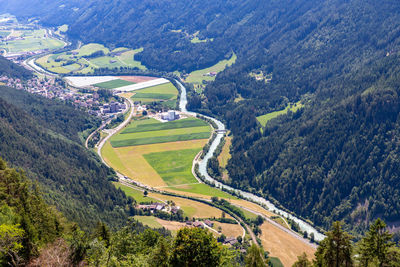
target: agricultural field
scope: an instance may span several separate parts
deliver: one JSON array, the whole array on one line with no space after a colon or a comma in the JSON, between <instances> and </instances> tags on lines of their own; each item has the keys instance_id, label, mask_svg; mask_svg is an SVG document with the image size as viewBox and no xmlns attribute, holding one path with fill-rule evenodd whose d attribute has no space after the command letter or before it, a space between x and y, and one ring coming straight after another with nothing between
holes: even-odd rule
<instances>
[{"instance_id":1,"label":"agricultural field","mask_svg":"<svg viewBox=\"0 0 400 267\"><path fill-rule=\"evenodd\" d=\"M229 179L228 170L227 172L226 167L230 158L231 158L230 149L232 142L232 137L226 136L225 139L225 143L220 154L217 159L218 159L219 164L223 169L222 178L224 181L228 181Z\"/></svg>"},{"instance_id":2,"label":"agricultural field","mask_svg":"<svg viewBox=\"0 0 400 267\"><path fill-rule=\"evenodd\" d=\"M95 84L92 86L98 87L104 89L113 89L125 86L134 84L135 83L119 79L114 80L110 81Z\"/></svg>"},{"instance_id":3,"label":"agricultural field","mask_svg":"<svg viewBox=\"0 0 400 267\"><path fill-rule=\"evenodd\" d=\"M83 46L78 49L67 52L45 56L36 60L36 63L42 67L52 72L65 74L66 73L75 73L86 74L92 72L96 69L101 68L117 68L121 67L138 68L144 70L147 68L139 62L134 60L134 55L144 50L142 48L134 50L126 48L117 48L111 51L103 45L94 43L90 43ZM72 70L64 67L72 64L78 64L79 68Z\"/></svg>"},{"instance_id":4,"label":"agricultural field","mask_svg":"<svg viewBox=\"0 0 400 267\"><path fill-rule=\"evenodd\" d=\"M220 210L205 204L187 199L149 192L147 197L144 197L142 191L133 189L129 187L122 185L118 183L114 183L114 185L124 191L127 195L132 197L138 202L146 202L151 201L156 202L160 202L160 200L167 201L172 201L183 210L185 217L205 219L206 218L222 218L222 211ZM225 217L228 218L232 218L230 215L226 214Z\"/></svg>"},{"instance_id":5,"label":"agricultural field","mask_svg":"<svg viewBox=\"0 0 400 267\"><path fill-rule=\"evenodd\" d=\"M269 121L279 116L280 115L286 114L290 111L295 112L304 106L303 105L300 101L298 102L289 104L284 110L272 112L261 116L257 117L257 119L264 128L268 122Z\"/></svg>"},{"instance_id":6,"label":"agricultural field","mask_svg":"<svg viewBox=\"0 0 400 267\"><path fill-rule=\"evenodd\" d=\"M234 224L222 223L215 221L213 221L214 224L213 229L218 230L219 227L223 228L222 229L221 234L223 234L228 237L235 237L242 236L243 234L243 228L238 224Z\"/></svg>"},{"instance_id":7,"label":"agricultural field","mask_svg":"<svg viewBox=\"0 0 400 267\"><path fill-rule=\"evenodd\" d=\"M151 166L152 166L165 182L169 186L185 184L190 184L198 182L192 173L192 161L198 153L200 151L197 149L184 149L186 150L168 151L152 153L144 155L144 157Z\"/></svg>"},{"instance_id":8,"label":"agricultural field","mask_svg":"<svg viewBox=\"0 0 400 267\"><path fill-rule=\"evenodd\" d=\"M143 224L148 226L152 228L161 228L164 226L156 220L159 219L153 216L134 216L134 219L142 223Z\"/></svg>"},{"instance_id":9,"label":"agricultural field","mask_svg":"<svg viewBox=\"0 0 400 267\"><path fill-rule=\"evenodd\" d=\"M216 77L208 76L203 76L206 74L211 72L215 72L217 73L223 71L226 67L230 66L235 63L237 58L236 54L233 54L231 58L228 60L223 60L219 62L215 65L211 67L191 72L187 78L186 77L185 82L190 83L200 84L204 81L214 81Z\"/></svg>"},{"instance_id":10,"label":"agricultural field","mask_svg":"<svg viewBox=\"0 0 400 267\"><path fill-rule=\"evenodd\" d=\"M52 50L64 47L64 42L50 37L45 29L31 30L20 30L14 31L10 34L8 38L12 36L16 38L14 40L10 40L4 41L0 43L0 48L5 49L9 53L20 53L37 51L42 50Z\"/></svg>"},{"instance_id":11,"label":"agricultural field","mask_svg":"<svg viewBox=\"0 0 400 267\"><path fill-rule=\"evenodd\" d=\"M260 238L262 242L264 249L270 252L270 257L278 257L284 266L292 266L297 260L297 256L301 255L304 251L308 256L310 260L314 257L315 249L293 236L288 234L285 232L277 229L277 227L265 221L260 227L262 233Z\"/></svg>"},{"instance_id":12,"label":"agricultural field","mask_svg":"<svg viewBox=\"0 0 400 267\"><path fill-rule=\"evenodd\" d=\"M167 186L167 185L161 177L146 160L143 155L156 152L180 150L183 149L193 149L197 148L199 152L207 142L207 140L194 140L181 142L165 143L116 148L113 148L109 142L106 143L102 151L102 155L108 164L121 173L133 179L150 186L154 187ZM191 161L194 159L189 159L187 160Z\"/></svg>"},{"instance_id":13,"label":"agricultural field","mask_svg":"<svg viewBox=\"0 0 400 267\"><path fill-rule=\"evenodd\" d=\"M210 197L215 196L221 198L232 200L233 199L237 199L237 198L225 192L210 186L206 184L200 183L196 184L184 185L175 186L173 186L166 188L162 188L168 191L169 191L183 195L194 197L200 197L204 198L205 196Z\"/></svg>"},{"instance_id":14,"label":"agricultural field","mask_svg":"<svg viewBox=\"0 0 400 267\"><path fill-rule=\"evenodd\" d=\"M140 132L153 131L173 129L189 128L194 127L209 126L205 121L201 120L191 117L183 119L169 122L170 123L161 123L155 119L149 118L139 121L135 121L138 123L133 123L128 126L122 133L131 133Z\"/></svg>"},{"instance_id":15,"label":"agricultural field","mask_svg":"<svg viewBox=\"0 0 400 267\"><path fill-rule=\"evenodd\" d=\"M172 126L169 126L172 122L163 123L153 120L154 123L149 124L150 120L146 120L142 121L134 121L129 125L120 133L116 135L111 138L111 144L114 148L121 147L143 145L149 144L166 143L172 142L193 140L202 139L206 139L210 137L210 133L211 129L209 125L202 126L181 128L181 125L172 124ZM143 127L143 124L151 130L146 131L142 131L136 132L135 128L139 127ZM153 127L165 127L168 129L156 130L152 130ZM164 124L167 126L162 126L159 124ZM179 128L174 128L175 125Z\"/></svg>"},{"instance_id":16,"label":"agricultural field","mask_svg":"<svg viewBox=\"0 0 400 267\"><path fill-rule=\"evenodd\" d=\"M134 95L130 98L134 101L139 101L143 103L144 104L155 102L159 102L161 101L168 105L170 108L174 108L176 105L177 97L179 92L178 91L174 85L170 83L165 83L167 84L163 84L139 90L136 90Z\"/></svg>"}]
</instances>

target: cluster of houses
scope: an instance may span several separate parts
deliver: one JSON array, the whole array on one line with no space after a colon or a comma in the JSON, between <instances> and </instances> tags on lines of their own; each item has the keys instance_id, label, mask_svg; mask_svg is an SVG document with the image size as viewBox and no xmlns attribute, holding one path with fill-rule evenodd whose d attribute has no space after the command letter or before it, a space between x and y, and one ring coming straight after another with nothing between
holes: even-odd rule
<instances>
[{"instance_id":1,"label":"cluster of houses","mask_svg":"<svg viewBox=\"0 0 400 267\"><path fill-rule=\"evenodd\" d=\"M20 90L25 90L31 93L41 95L45 97L50 99L57 98L62 98L68 95L69 91L62 85L58 83L53 79L46 80L44 79L34 78L25 82L17 78L16 79L10 78L6 76L0 76L0 80L4 85Z\"/></svg>"},{"instance_id":2,"label":"cluster of houses","mask_svg":"<svg viewBox=\"0 0 400 267\"><path fill-rule=\"evenodd\" d=\"M153 204L143 205L138 205L138 208L143 210L145 211L149 211L153 212L158 211L162 211L170 213L177 214L180 209L180 207L178 206L172 206L172 207L164 203L151 203Z\"/></svg>"},{"instance_id":3,"label":"cluster of houses","mask_svg":"<svg viewBox=\"0 0 400 267\"><path fill-rule=\"evenodd\" d=\"M203 221L188 221L186 222L186 226L200 228L205 228L206 226L213 229L214 223L207 219ZM228 237L222 242L225 244L235 245L238 241L236 237Z\"/></svg>"},{"instance_id":4,"label":"cluster of houses","mask_svg":"<svg viewBox=\"0 0 400 267\"><path fill-rule=\"evenodd\" d=\"M19 79L15 79L4 76L0 76L0 82L7 86L20 90L24 90L50 99L59 99L70 103L77 107L88 111L92 115L100 117L104 119L114 116L114 114L125 111L127 108L126 104L114 101L113 102L104 104L100 103L100 97L97 92L91 93L81 93L65 88L62 82L57 82L54 78L45 79L33 78L25 82Z\"/></svg>"},{"instance_id":5,"label":"cluster of houses","mask_svg":"<svg viewBox=\"0 0 400 267\"><path fill-rule=\"evenodd\" d=\"M203 76L215 77L217 74L217 72L210 72L203 74Z\"/></svg>"}]
</instances>

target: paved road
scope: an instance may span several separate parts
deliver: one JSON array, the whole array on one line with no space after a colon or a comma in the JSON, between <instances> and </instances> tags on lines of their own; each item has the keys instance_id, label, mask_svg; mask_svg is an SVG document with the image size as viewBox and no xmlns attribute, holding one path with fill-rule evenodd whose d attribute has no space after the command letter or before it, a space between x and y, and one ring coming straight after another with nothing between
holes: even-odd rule
<instances>
[{"instance_id":1,"label":"paved road","mask_svg":"<svg viewBox=\"0 0 400 267\"><path fill-rule=\"evenodd\" d=\"M97 148L97 152L101 159L104 164L110 167L104 160L101 154L101 150L105 143L115 134L125 127L131 120L135 113L134 104L130 98L125 98L128 102L131 108L130 111L129 115L126 120L123 121L120 125L115 128L111 129L108 131L109 135L102 140L101 141L98 146ZM123 176L122 174L119 175Z\"/></svg>"}]
</instances>

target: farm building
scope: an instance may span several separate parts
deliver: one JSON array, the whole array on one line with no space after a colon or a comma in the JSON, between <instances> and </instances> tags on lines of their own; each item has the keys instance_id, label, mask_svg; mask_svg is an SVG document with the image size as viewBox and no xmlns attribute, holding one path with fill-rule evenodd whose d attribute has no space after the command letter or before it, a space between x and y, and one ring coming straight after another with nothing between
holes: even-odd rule
<instances>
[{"instance_id":1,"label":"farm building","mask_svg":"<svg viewBox=\"0 0 400 267\"><path fill-rule=\"evenodd\" d=\"M161 116L161 117L163 120L172 121L178 119L179 119L179 115L174 111L173 110L169 110L167 113L163 113Z\"/></svg>"}]
</instances>

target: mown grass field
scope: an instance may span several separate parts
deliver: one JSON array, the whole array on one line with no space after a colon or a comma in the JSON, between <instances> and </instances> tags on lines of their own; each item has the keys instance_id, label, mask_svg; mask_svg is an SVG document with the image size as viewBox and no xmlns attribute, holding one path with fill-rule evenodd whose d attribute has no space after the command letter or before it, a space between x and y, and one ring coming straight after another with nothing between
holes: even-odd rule
<instances>
[{"instance_id":1,"label":"mown grass field","mask_svg":"<svg viewBox=\"0 0 400 267\"><path fill-rule=\"evenodd\" d=\"M228 162L231 157L230 152L230 147L232 143L232 138L227 136L226 138L225 136L225 143L220 155L218 156L218 160L222 168L225 168Z\"/></svg>"},{"instance_id":2,"label":"mown grass field","mask_svg":"<svg viewBox=\"0 0 400 267\"><path fill-rule=\"evenodd\" d=\"M221 234L223 234L228 237L235 237L242 236L243 232L243 228L238 224L234 224L222 223L215 221L213 221L214 224L213 229L218 230L218 226L222 228Z\"/></svg>"},{"instance_id":3,"label":"mown grass field","mask_svg":"<svg viewBox=\"0 0 400 267\"><path fill-rule=\"evenodd\" d=\"M115 148L120 147L141 145L163 143L192 140L207 139L210 137L211 128L208 124L204 124L200 119L195 118L191 118L186 120L182 120L182 122L176 121L162 123L154 119L136 120L132 121L122 132L112 137L110 143ZM195 125L203 125L201 126L193 126Z\"/></svg>"},{"instance_id":4,"label":"mown grass field","mask_svg":"<svg viewBox=\"0 0 400 267\"><path fill-rule=\"evenodd\" d=\"M134 219L142 223L143 224L148 226L152 228L160 228L164 227L158 222L156 217L152 216L134 216Z\"/></svg>"},{"instance_id":5,"label":"mown grass field","mask_svg":"<svg viewBox=\"0 0 400 267\"><path fill-rule=\"evenodd\" d=\"M265 221L260 227L262 233L260 238L262 242L264 249L270 252L270 257L278 257L284 266L292 266L297 260L297 256L301 255L304 251L308 256L310 260L314 257L315 249L293 236L288 234L285 232L280 230L275 226Z\"/></svg>"},{"instance_id":6,"label":"mown grass field","mask_svg":"<svg viewBox=\"0 0 400 267\"><path fill-rule=\"evenodd\" d=\"M94 86L99 87L105 89L113 89L125 86L134 84L133 82L125 81L126 80L116 79L118 80L114 80L106 82L95 84L94 85Z\"/></svg>"},{"instance_id":7,"label":"mown grass field","mask_svg":"<svg viewBox=\"0 0 400 267\"><path fill-rule=\"evenodd\" d=\"M168 185L177 185L194 183L198 182L193 175L191 171L192 167L192 162L195 157L199 151L198 149L187 149L185 150L169 151L146 154L145 153L144 157L148 162L157 172Z\"/></svg>"},{"instance_id":8,"label":"mown grass field","mask_svg":"<svg viewBox=\"0 0 400 267\"><path fill-rule=\"evenodd\" d=\"M215 196L226 199L237 199L237 198L225 192L210 186L206 184L200 183L199 184L185 185L177 186L173 186L166 188L164 188L165 190L185 195L195 197L206 197L204 196L210 197Z\"/></svg>"},{"instance_id":9,"label":"mown grass field","mask_svg":"<svg viewBox=\"0 0 400 267\"><path fill-rule=\"evenodd\" d=\"M176 100L179 92L178 91L174 85L170 83L165 83L167 84L163 84L135 91L135 94L130 98L134 101L140 101L145 104L146 103L156 102L161 101L169 101L173 103L172 106L173 108L176 104Z\"/></svg>"},{"instance_id":10,"label":"mown grass field","mask_svg":"<svg viewBox=\"0 0 400 267\"><path fill-rule=\"evenodd\" d=\"M235 63L237 58L236 54L233 54L231 58L228 60L223 60L219 62L215 65L211 67L191 72L187 78L186 77L186 82L191 83L201 83L204 81L211 81L215 80L215 77L208 76L204 76L204 74L211 72L218 72L216 73L223 71L226 67L230 66Z\"/></svg>"},{"instance_id":11,"label":"mown grass field","mask_svg":"<svg viewBox=\"0 0 400 267\"><path fill-rule=\"evenodd\" d=\"M272 112L261 116L258 116L257 119L264 128L268 122L269 121L279 116L280 115L287 114L289 110L293 112L295 112L299 109L303 107L303 106L300 101L298 102L293 104L289 104L284 110Z\"/></svg>"}]
</instances>

